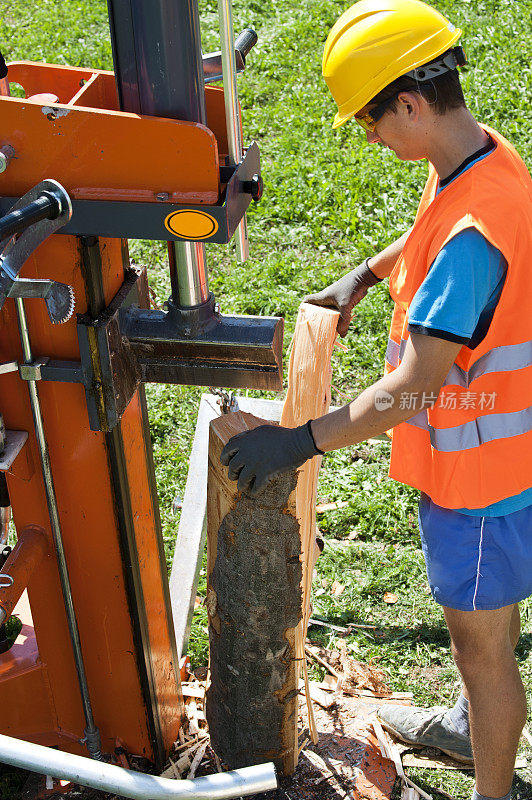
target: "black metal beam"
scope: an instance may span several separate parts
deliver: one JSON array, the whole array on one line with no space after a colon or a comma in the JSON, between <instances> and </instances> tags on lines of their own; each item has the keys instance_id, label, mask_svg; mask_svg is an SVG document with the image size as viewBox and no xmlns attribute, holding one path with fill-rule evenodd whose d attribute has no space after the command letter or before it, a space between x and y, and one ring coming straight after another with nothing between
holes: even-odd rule
<instances>
[{"instance_id":1,"label":"black metal beam","mask_svg":"<svg viewBox=\"0 0 532 800\"><path fill-rule=\"evenodd\" d=\"M204 88L204 81L198 8L196 0L108 0L114 66L121 109L129 112L206 123Z\"/></svg>"},{"instance_id":2,"label":"black metal beam","mask_svg":"<svg viewBox=\"0 0 532 800\"><path fill-rule=\"evenodd\" d=\"M166 757L159 713L155 680L150 648L149 630L135 534L135 528L123 438L120 423L105 435L110 474L115 502L114 506L117 519L126 588L135 644L136 658L145 705L148 727L157 766L162 767ZM88 302L88 314L94 318L106 310L102 278L102 269L100 245L97 236L80 238L81 264ZM123 248L123 257L127 257L127 248ZM147 418L145 414L143 424L147 427Z\"/></svg>"}]
</instances>

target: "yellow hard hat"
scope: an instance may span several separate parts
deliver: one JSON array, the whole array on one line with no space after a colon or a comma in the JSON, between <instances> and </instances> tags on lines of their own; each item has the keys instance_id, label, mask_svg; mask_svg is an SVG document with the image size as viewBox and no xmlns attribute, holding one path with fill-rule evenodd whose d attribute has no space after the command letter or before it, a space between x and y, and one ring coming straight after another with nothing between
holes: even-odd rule
<instances>
[{"instance_id":1,"label":"yellow hard hat","mask_svg":"<svg viewBox=\"0 0 532 800\"><path fill-rule=\"evenodd\" d=\"M438 11L420 0L360 0L342 14L330 31L324 48L322 72L326 82L338 106L338 110L333 123L333 128L337 128L358 112L392 81L440 56L455 45L462 33Z\"/></svg>"}]
</instances>

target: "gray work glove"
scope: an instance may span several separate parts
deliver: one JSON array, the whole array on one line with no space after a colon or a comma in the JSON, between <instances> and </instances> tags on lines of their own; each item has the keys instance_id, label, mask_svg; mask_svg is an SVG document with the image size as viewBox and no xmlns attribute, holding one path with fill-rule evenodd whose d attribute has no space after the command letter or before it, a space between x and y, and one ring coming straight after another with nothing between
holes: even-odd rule
<instances>
[{"instance_id":1,"label":"gray work glove","mask_svg":"<svg viewBox=\"0 0 532 800\"><path fill-rule=\"evenodd\" d=\"M368 265L368 258L357 267L318 293L309 295L304 298L304 302L333 308L340 312L340 318L338 322L337 330L341 338L345 336L349 327L353 307L363 299L369 288L382 280L376 277Z\"/></svg>"},{"instance_id":2,"label":"gray work glove","mask_svg":"<svg viewBox=\"0 0 532 800\"><path fill-rule=\"evenodd\" d=\"M221 463L229 467L228 476L230 480L238 480L238 490L245 490L253 497L277 474L297 468L314 456L323 453L315 445L309 422L296 428L287 428L275 425L265 425L233 436L224 447L220 456Z\"/></svg>"}]
</instances>

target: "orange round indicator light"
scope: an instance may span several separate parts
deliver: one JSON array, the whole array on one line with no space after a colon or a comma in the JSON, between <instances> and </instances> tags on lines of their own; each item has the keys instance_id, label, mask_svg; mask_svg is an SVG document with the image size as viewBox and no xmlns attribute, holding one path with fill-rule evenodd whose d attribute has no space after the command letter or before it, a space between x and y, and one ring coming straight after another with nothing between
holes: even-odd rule
<instances>
[{"instance_id":1,"label":"orange round indicator light","mask_svg":"<svg viewBox=\"0 0 532 800\"><path fill-rule=\"evenodd\" d=\"M177 236L193 240L200 240L208 238L215 234L219 226L217 220L209 214L202 211L185 209L172 212L165 218L165 227L171 233Z\"/></svg>"}]
</instances>

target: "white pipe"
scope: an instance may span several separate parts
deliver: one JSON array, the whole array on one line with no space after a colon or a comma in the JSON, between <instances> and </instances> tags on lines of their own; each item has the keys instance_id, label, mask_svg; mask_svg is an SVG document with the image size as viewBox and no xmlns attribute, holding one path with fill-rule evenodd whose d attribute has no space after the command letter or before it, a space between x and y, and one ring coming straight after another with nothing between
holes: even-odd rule
<instances>
[{"instance_id":1,"label":"white pipe","mask_svg":"<svg viewBox=\"0 0 532 800\"><path fill-rule=\"evenodd\" d=\"M52 775L57 778L136 800L228 800L276 789L277 781L274 765L269 763L211 775L190 780L173 780L127 770L120 767L35 744L0 734L0 762L41 774Z\"/></svg>"}]
</instances>

